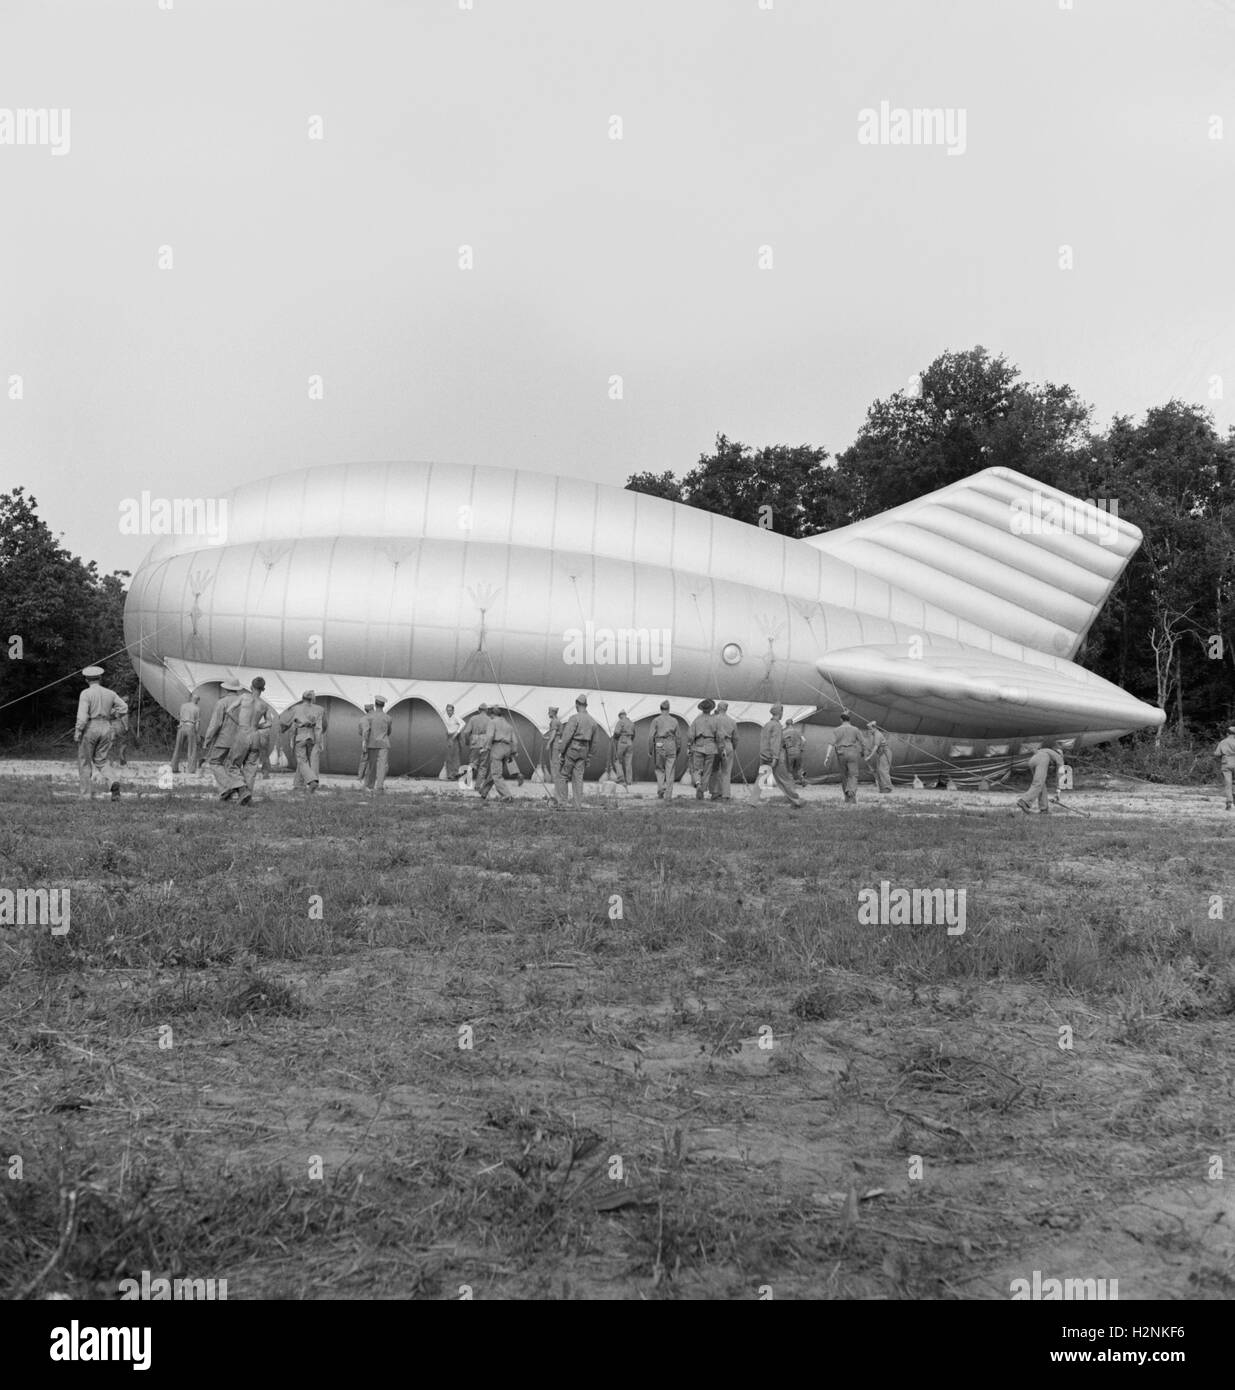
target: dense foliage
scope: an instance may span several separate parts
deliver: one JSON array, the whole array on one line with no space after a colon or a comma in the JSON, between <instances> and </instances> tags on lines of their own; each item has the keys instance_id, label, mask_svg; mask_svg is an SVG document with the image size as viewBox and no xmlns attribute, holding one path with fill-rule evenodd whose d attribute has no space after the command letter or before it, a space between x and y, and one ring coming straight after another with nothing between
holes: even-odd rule
<instances>
[{"instance_id":1,"label":"dense foliage","mask_svg":"<svg viewBox=\"0 0 1235 1390\"><path fill-rule=\"evenodd\" d=\"M1069 386L1026 383L1006 360L978 348L939 356L905 389L872 405L855 442L832 460L825 449L807 445L752 448L718 434L714 451L678 480L672 473L631 475L626 486L799 537L830 530L870 517L991 466L1009 467L1078 497L1117 503L1119 517L1141 528L1145 539L1087 636L1080 663L1165 710L1175 730L1208 733L1233 716L1231 643L1235 579L1235 433L1221 439L1208 411L1176 399L1147 411L1141 422L1117 416L1104 433L1095 428L1091 411Z\"/></svg>"}]
</instances>

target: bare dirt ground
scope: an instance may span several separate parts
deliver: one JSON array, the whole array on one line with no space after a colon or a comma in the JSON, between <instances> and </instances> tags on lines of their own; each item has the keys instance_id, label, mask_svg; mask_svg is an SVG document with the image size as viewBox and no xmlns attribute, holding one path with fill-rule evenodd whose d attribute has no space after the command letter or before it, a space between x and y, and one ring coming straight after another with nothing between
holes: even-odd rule
<instances>
[{"instance_id":1,"label":"bare dirt ground","mask_svg":"<svg viewBox=\"0 0 1235 1390\"><path fill-rule=\"evenodd\" d=\"M750 1298L1007 1298L1017 1277L1118 1278L1120 1298L1230 1298L1235 1289L1235 1215L1230 1182L1235 1026L1233 816L1209 789L1080 786L1049 819L1017 814L1009 792L900 791L843 808L836 787L810 787L802 813L778 800L660 804L650 788L604 799L590 786L587 814L553 812L538 784L513 789L518 805L493 806L443 783L390 782L387 796L367 797L335 778L317 796L290 795L290 776L262 780L253 809L222 806L196 777L160 791L155 763L121 770L122 800L77 798L74 764L0 764L0 888L71 888L71 928L0 927L0 1262L0 1285L11 1296L113 1297L125 1276L227 1278L229 1298L409 1297ZM966 891L966 930L860 921L859 892L881 884Z\"/></svg>"}]
</instances>

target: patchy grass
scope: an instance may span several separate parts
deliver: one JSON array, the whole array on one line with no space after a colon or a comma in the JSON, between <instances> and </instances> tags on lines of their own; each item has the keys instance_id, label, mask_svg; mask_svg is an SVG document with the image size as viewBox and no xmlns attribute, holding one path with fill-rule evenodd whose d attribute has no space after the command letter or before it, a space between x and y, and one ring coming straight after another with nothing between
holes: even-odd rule
<instances>
[{"instance_id":1,"label":"patchy grass","mask_svg":"<svg viewBox=\"0 0 1235 1390\"><path fill-rule=\"evenodd\" d=\"M1229 1163L1235 1000L1229 827L1211 814L1109 815L1095 793L1091 817L1019 818L998 795L962 806L921 793L845 811L834 798L799 814L777 806L636 805L566 816L529 797L509 809L455 796L273 798L247 813L194 793L82 803L39 783L4 781L0 887L71 889L71 931L0 926L0 1288L8 1297L113 1297L128 1276L226 1278L232 1297L532 1297L793 1297L1007 1297L1010 1279L1033 1272L1120 1279L1120 1297L1230 1297L1233 1220L1212 1159ZM966 890L966 930L860 923L858 891L891 885Z\"/></svg>"}]
</instances>

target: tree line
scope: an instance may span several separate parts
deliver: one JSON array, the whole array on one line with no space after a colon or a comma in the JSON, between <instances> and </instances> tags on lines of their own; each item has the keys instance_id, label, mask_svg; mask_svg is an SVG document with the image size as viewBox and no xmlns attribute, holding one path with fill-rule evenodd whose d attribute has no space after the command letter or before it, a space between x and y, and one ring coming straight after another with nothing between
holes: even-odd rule
<instances>
[{"instance_id":1,"label":"tree line","mask_svg":"<svg viewBox=\"0 0 1235 1390\"><path fill-rule=\"evenodd\" d=\"M1208 733L1232 720L1235 659L1230 640L1235 586L1235 430L1222 439L1204 408L1177 400L1147 410L1141 422L1117 415L1105 431L1096 427L1092 411L1069 386L1028 382L1008 360L979 347L941 354L905 388L872 405L853 445L833 458L825 448L802 444L753 448L718 434L714 450L684 474L643 472L629 476L626 487L799 537L836 529L878 514L991 466L1005 466L1080 498L1114 500L1120 517L1141 529L1144 540L1089 632L1077 659L1080 664L1165 710L1174 731Z\"/></svg>"}]
</instances>

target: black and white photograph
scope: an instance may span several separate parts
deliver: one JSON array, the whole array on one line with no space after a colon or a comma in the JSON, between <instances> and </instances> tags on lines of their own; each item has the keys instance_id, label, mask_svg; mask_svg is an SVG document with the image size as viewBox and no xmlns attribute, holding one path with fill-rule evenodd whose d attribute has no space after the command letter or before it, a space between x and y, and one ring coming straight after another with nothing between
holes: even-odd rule
<instances>
[{"instance_id":1,"label":"black and white photograph","mask_svg":"<svg viewBox=\"0 0 1235 1390\"><path fill-rule=\"evenodd\" d=\"M0 1296L40 1370L77 1360L181 1374L222 1351L220 1310L181 1311L160 1359L160 1304L325 1304L323 1325L393 1302L1040 1303L1031 1364L1202 1361L1187 1319L1235 1297L1235 0L5 0L0 13Z\"/></svg>"}]
</instances>

